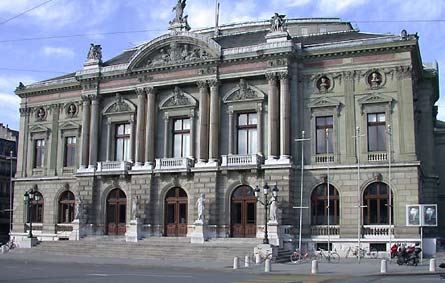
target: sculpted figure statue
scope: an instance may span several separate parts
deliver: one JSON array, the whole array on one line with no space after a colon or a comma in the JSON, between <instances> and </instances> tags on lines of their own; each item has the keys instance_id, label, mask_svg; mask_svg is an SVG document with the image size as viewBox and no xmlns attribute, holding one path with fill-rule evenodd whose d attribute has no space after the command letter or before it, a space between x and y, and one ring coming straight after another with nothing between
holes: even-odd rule
<instances>
[{"instance_id":1,"label":"sculpted figure statue","mask_svg":"<svg viewBox=\"0 0 445 283\"><path fill-rule=\"evenodd\" d=\"M75 211L75 215L74 219L81 219L83 215L83 200L79 192L77 193Z\"/></svg>"},{"instance_id":2,"label":"sculpted figure statue","mask_svg":"<svg viewBox=\"0 0 445 283\"><path fill-rule=\"evenodd\" d=\"M204 219L205 201L205 194L201 193L201 194L197 201L196 200L196 204L198 212L198 217L196 222L198 222L203 223Z\"/></svg>"},{"instance_id":3,"label":"sculpted figure statue","mask_svg":"<svg viewBox=\"0 0 445 283\"><path fill-rule=\"evenodd\" d=\"M138 218L138 212L140 201L140 196L136 196L132 199L131 214L131 218L135 220L136 219Z\"/></svg>"},{"instance_id":4,"label":"sculpted figure statue","mask_svg":"<svg viewBox=\"0 0 445 283\"><path fill-rule=\"evenodd\" d=\"M172 21L172 23L182 23L183 21L183 15L184 9L186 5L186 0L178 0L178 1L175 7L171 10L176 12L175 17Z\"/></svg>"},{"instance_id":5,"label":"sculpted figure statue","mask_svg":"<svg viewBox=\"0 0 445 283\"><path fill-rule=\"evenodd\" d=\"M275 197L274 197L270 205L269 218L270 222L277 222L277 206L276 202L277 202Z\"/></svg>"},{"instance_id":6,"label":"sculpted figure statue","mask_svg":"<svg viewBox=\"0 0 445 283\"><path fill-rule=\"evenodd\" d=\"M101 60L102 58L102 49L101 45L96 45L92 43L91 42L90 47L87 57L88 60L92 59L95 60Z\"/></svg>"},{"instance_id":7,"label":"sculpted figure statue","mask_svg":"<svg viewBox=\"0 0 445 283\"><path fill-rule=\"evenodd\" d=\"M285 15L279 15L278 13L274 13L274 15L271 19L271 32L281 31L282 32L284 31L284 27L285 19L284 20Z\"/></svg>"}]
</instances>

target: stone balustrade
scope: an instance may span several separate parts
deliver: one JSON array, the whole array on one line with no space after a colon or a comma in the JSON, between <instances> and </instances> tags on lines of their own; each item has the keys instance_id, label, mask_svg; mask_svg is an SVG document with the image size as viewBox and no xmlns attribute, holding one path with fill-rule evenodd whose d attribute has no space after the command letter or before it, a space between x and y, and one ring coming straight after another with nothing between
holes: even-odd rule
<instances>
[{"instance_id":1,"label":"stone balustrade","mask_svg":"<svg viewBox=\"0 0 445 283\"><path fill-rule=\"evenodd\" d=\"M190 168L192 168L194 164L194 160L190 158L164 158L160 159L156 159L156 165L155 170L161 171L180 170L190 170Z\"/></svg>"},{"instance_id":2,"label":"stone balustrade","mask_svg":"<svg viewBox=\"0 0 445 283\"><path fill-rule=\"evenodd\" d=\"M370 162L374 162L387 161L388 159L388 157L387 152L371 152L373 153L368 153L368 161Z\"/></svg>"},{"instance_id":3,"label":"stone balustrade","mask_svg":"<svg viewBox=\"0 0 445 283\"><path fill-rule=\"evenodd\" d=\"M314 236L328 236L328 234L331 236L339 236L340 234L340 226L338 225L331 225L330 224L329 229L327 225L314 225L312 226L311 227L311 235Z\"/></svg>"},{"instance_id":4,"label":"stone balustrade","mask_svg":"<svg viewBox=\"0 0 445 283\"><path fill-rule=\"evenodd\" d=\"M237 167L235 168L244 167L258 167L262 164L262 160L263 161L261 156L257 154L252 154L254 155L224 155L222 156L222 160L221 167Z\"/></svg>"},{"instance_id":5,"label":"stone balustrade","mask_svg":"<svg viewBox=\"0 0 445 283\"><path fill-rule=\"evenodd\" d=\"M394 235L394 226L391 225L391 227L388 225L364 225L362 228L362 234L364 238L384 238L389 237L390 230L392 235Z\"/></svg>"},{"instance_id":6,"label":"stone balustrade","mask_svg":"<svg viewBox=\"0 0 445 283\"><path fill-rule=\"evenodd\" d=\"M96 172L99 173L104 172L102 173L113 172L122 172L126 173L127 171L131 169L132 163L127 161L104 161L102 162L98 162Z\"/></svg>"},{"instance_id":7,"label":"stone balustrade","mask_svg":"<svg viewBox=\"0 0 445 283\"><path fill-rule=\"evenodd\" d=\"M315 163L321 163L319 164L326 163L334 163L335 159L333 154L319 154L315 156Z\"/></svg>"}]
</instances>

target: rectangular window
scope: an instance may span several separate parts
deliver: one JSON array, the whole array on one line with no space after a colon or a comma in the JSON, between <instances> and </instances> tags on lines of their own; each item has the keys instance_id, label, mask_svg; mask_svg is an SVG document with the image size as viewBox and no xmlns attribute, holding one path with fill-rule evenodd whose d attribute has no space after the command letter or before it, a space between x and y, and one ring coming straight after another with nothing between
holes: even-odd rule
<instances>
[{"instance_id":1,"label":"rectangular window","mask_svg":"<svg viewBox=\"0 0 445 283\"><path fill-rule=\"evenodd\" d=\"M74 137L66 137L65 140L65 151L64 166L67 167L75 167L76 163L75 161L76 151L76 141L77 141L76 137L72 136Z\"/></svg>"},{"instance_id":2,"label":"rectangular window","mask_svg":"<svg viewBox=\"0 0 445 283\"><path fill-rule=\"evenodd\" d=\"M333 153L333 116L326 116L322 117L316 117L316 154L322 154Z\"/></svg>"},{"instance_id":3,"label":"rectangular window","mask_svg":"<svg viewBox=\"0 0 445 283\"><path fill-rule=\"evenodd\" d=\"M41 168L44 166L45 156L45 140L43 139L38 139L36 140L35 141L34 160L34 168Z\"/></svg>"},{"instance_id":4,"label":"rectangular window","mask_svg":"<svg viewBox=\"0 0 445 283\"><path fill-rule=\"evenodd\" d=\"M242 155L255 154L257 153L257 113L246 113L238 115L237 124L237 150L238 154Z\"/></svg>"},{"instance_id":5,"label":"rectangular window","mask_svg":"<svg viewBox=\"0 0 445 283\"><path fill-rule=\"evenodd\" d=\"M116 124L115 129L115 161L126 161L130 160L130 145L131 125L128 123L124 124Z\"/></svg>"},{"instance_id":6,"label":"rectangular window","mask_svg":"<svg viewBox=\"0 0 445 283\"><path fill-rule=\"evenodd\" d=\"M368 144L368 152L379 151L386 151L386 120L385 113L373 113L367 115L367 122Z\"/></svg>"},{"instance_id":7,"label":"rectangular window","mask_svg":"<svg viewBox=\"0 0 445 283\"><path fill-rule=\"evenodd\" d=\"M173 157L177 158L181 158L185 157L190 156L190 141L191 143L190 136L191 122L189 118L181 118L173 120Z\"/></svg>"}]
</instances>

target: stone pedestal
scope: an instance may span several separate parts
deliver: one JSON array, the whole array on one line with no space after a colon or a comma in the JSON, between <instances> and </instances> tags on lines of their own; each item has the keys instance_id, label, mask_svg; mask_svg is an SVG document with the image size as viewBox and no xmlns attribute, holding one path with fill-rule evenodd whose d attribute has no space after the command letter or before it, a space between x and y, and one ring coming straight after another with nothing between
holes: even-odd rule
<instances>
[{"instance_id":1,"label":"stone pedestal","mask_svg":"<svg viewBox=\"0 0 445 283\"><path fill-rule=\"evenodd\" d=\"M269 33L265 36L266 40L267 43L283 41L289 40L290 38L288 32L284 31L274 31L276 32L271 32Z\"/></svg>"},{"instance_id":2,"label":"stone pedestal","mask_svg":"<svg viewBox=\"0 0 445 283\"><path fill-rule=\"evenodd\" d=\"M126 241L129 242L137 242L141 239L142 231L142 222L140 219L136 219L130 221L129 225L127 225L127 231L125 235L126 237Z\"/></svg>"},{"instance_id":3,"label":"stone pedestal","mask_svg":"<svg viewBox=\"0 0 445 283\"><path fill-rule=\"evenodd\" d=\"M271 258L272 260L276 259L276 258L278 254L278 247L270 244L258 244L254 249L254 253L257 258L257 256L258 254L261 259Z\"/></svg>"},{"instance_id":4,"label":"stone pedestal","mask_svg":"<svg viewBox=\"0 0 445 283\"><path fill-rule=\"evenodd\" d=\"M86 235L85 227L82 222L78 219L75 219L72 223L73 230L72 231L69 237L69 240L75 241L79 241L80 239Z\"/></svg>"},{"instance_id":5,"label":"stone pedestal","mask_svg":"<svg viewBox=\"0 0 445 283\"><path fill-rule=\"evenodd\" d=\"M269 221L268 224L268 233L269 243L274 246L281 246L281 242L280 244L281 238L280 231L279 227L278 222L274 221Z\"/></svg>"},{"instance_id":6,"label":"stone pedestal","mask_svg":"<svg viewBox=\"0 0 445 283\"><path fill-rule=\"evenodd\" d=\"M205 224L201 221L197 220L195 223L195 225L193 233L191 235L191 243L202 244L209 238L208 236L207 225Z\"/></svg>"},{"instance_id":7,"label":"stone pedestal","mask_svg":"<svg viewBox=\"0 0 445 283\"><path fill-rule=\"evenodd\" d=\"M21 239L21 240L19 244L20 248L31 248L36 245L37 245L38 241L37 237L35 237L29 238L28 237Z\"/></svg>"}]
</instances>

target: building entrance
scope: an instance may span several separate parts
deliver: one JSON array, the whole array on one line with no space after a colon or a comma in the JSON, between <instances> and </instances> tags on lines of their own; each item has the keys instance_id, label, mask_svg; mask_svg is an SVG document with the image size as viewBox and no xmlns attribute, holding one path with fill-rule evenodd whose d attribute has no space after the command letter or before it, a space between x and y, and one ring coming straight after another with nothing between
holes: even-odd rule
<instances>
[{"instance_id":1,"label":"building entrance","mask_svg":"<svg viewBox=\"0 0 445 283\"><path fill-rule=\"evenodd\" d=\"M231 236L237 238L247 238L256 236L256 199L254 195L254 191L251 187L247 186L239 186L233 193L231 199Z\"/></svg>"},{"instance_id":2,"label":"building entrance","mask_svg":"<svg viewBox=\"0 0 445 283\"><path fill-rule=\"evenodd\" d=\"M166 196L165 201L165 236L170 237L185 237L187 233L187 206L188 198L186 192L182 189L177 187L169 190Z\"/></svg>"},{"instance_id":3,"label":"building entrance","mask_svg":"<svg viewBox=\"0 0 445 283\"><path fill-rule=\"evenodd\" d=\"M125 193L119 189L113 189L109 194L107 198L107 208L106 213L107 213L106 217L107 221L106 228L106 234L111 235L125 235L126 229L126 207L127 201Z\"/></svg>"}]
</instances>

